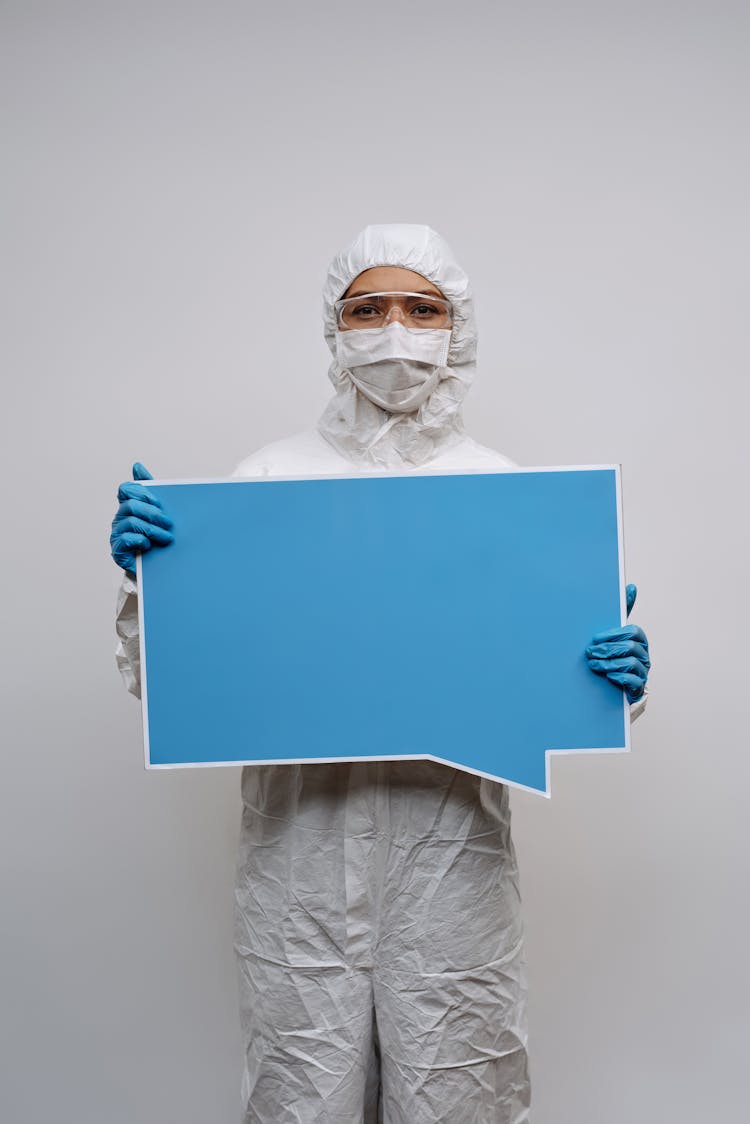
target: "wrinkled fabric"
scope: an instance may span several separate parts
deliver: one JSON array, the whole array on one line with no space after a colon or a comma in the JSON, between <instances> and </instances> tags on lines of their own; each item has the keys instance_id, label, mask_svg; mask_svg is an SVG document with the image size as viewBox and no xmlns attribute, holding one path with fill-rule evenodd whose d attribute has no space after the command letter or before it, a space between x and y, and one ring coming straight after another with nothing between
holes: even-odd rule
<instances>
[{"instance_id":1,"label":"wrinkled fabric","mask_svg":"<svg viewBox=\"0 0 750 1124\"><path fill-rule=\"evenodd\" d=\"M243 1094L246 1124L353 1124L380 1119L392 1124L518 1124L529 1119L524 976L517 868L511 839L507 788L431 762L374 763L254 767L243 770L244 810L236 894L236 948L239 962L241 1007L247 1050ZM376 1086L367 1079L375 1060L379 1059L381 1108Z\"/></svg>"},{"instance_id":2,"label":"wrinkled fabric","mask_svg":"<svg viewBox=\"0 0 750 1124\"><path fill-rule=\"evenodd\" d=\"M117 637L116 656L117 666L127 690L140 699L141 695L140 674L140 643L138 601L138 588L136 579L125 571L118 593L115 616Z\"/></svg>"},{"instance_id":3,"label":"wrinkled fabric","mask_svg":"<svg viewBox=\"0 0 750 1124\"><path fill-rule=\"evenodd\" d=\"M324 333L334 358L328 373L336 392L319 421L319 431L340 453L354 463L391 470L426 464L442 449L459 442L463 434L462 403L475 375L476 335L473 299L467 277L442 238L427 226L404 224L367 226L347 249L336 256L331 264L324 285ZM453 323L446 367L441 368L439 382L414 413L392 414L370 400L354 385L349 372L336 357L337 322L334 305L361 272L379 266L396 266L412 270L435 284L453 305Z\"/></svg>"}]
</instances>

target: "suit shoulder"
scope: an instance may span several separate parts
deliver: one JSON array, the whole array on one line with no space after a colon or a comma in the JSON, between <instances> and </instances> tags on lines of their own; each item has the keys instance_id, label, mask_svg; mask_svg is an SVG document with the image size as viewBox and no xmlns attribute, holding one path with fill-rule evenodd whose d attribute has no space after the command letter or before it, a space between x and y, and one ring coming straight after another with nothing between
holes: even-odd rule
<instances>
[{"instance_id":1,"label":"suit shoulder","mask_svg":"<svg viewBox=\"0 0 750 1124\"><path fill-rule=\"evenodd\" d=\"M438 462L458 468L475 469L488 468L513 468L517 467L516 463L506 456L468 437L464 437L460 442L447 450L437 458Z\"/></svg>"},{"instance_id":2,"label":"suit shoulder","mask_svg":"<svg viewBox=\"0 0 750 1124\"><path fill-rule=\"evenodd\" d=\"M316 430L306 430L268 444L242 460L231 474L235 477L250 477L326 473L336 473L346 462L321 436Z\"/></svg>"}]
</instances>

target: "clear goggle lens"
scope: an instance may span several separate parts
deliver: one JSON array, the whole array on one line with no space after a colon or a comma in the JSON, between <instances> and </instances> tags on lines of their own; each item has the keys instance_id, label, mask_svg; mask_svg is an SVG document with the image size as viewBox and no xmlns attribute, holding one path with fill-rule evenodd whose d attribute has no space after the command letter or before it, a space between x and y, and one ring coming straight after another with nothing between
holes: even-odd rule
<instances>
[{"instance_id":1,"label":"clear goggle lens","mask_svg":"<svg viewBox=\"0 0 750 1124\"><path fill-rule=\"evenodd\" d=\"M336 302L335 307L338 326L342 330L376 328L384 326L397 319L409 328L444 329L452 327L452 308L449 301L429 295L406 292L380 292L345 298Z\"/></svg>"}]
</instances>

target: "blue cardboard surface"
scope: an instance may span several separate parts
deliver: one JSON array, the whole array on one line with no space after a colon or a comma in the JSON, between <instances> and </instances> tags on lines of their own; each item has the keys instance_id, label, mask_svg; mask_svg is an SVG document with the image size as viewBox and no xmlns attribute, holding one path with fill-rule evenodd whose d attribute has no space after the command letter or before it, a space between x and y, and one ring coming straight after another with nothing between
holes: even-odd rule
<instances>
[{"instance_id":1,"label":"blue cardboard surface","mask_svg":"<svg viewBox=\"0 0 750 1124\"><path fill-rule=\"evenodd\" d=\"M617 468L602 468L448 475L175 483L149 482L175 522L175 544L146 554L139 563L147 765L159 766L426 756L537 791L548 792L547 751L624 751L629 745L622 691L589 672L582 653L594 633L622 621L622 581Z\"/></svg>"}]
</instances>

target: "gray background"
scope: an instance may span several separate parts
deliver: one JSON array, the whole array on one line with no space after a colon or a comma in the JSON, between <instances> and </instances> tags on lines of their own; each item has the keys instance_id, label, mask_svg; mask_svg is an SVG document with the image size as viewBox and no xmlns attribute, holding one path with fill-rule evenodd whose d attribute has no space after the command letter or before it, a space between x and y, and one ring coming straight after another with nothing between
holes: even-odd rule
<instances>
[{"instance_id":1,"label":"gray background","mask_svg":"<svg viewBox=\"0 0 750 1124\"><path fill-rule=\"evenodd\" d=\"M137 457L162 476L222 475L256 447L313 423L329 394L319 318L321 280L329 257L369 221L426 221L446 235L475 282L481 331L480 375L465 412L472 435L525 464L623 462L629 575L642 589L634 618L648 629L655 658L650 709L635 729L633 756L555 760L552 799L513 795L527 921L536 1124L680 1124L739 1119L747 1103L748 998L747 675L747 326L748 18L740 2L324 4L32 2L2 3L4 360L2 366L3 589L2 1014L0 1117L9 1124L201 1124L238 1119L240 1059L230 921L239 778L236 769L147 775L142 768L139 706L122 688L113 661L113 608L118 577L107 547L116 486Z\"/></svg>"}]
</instances>

